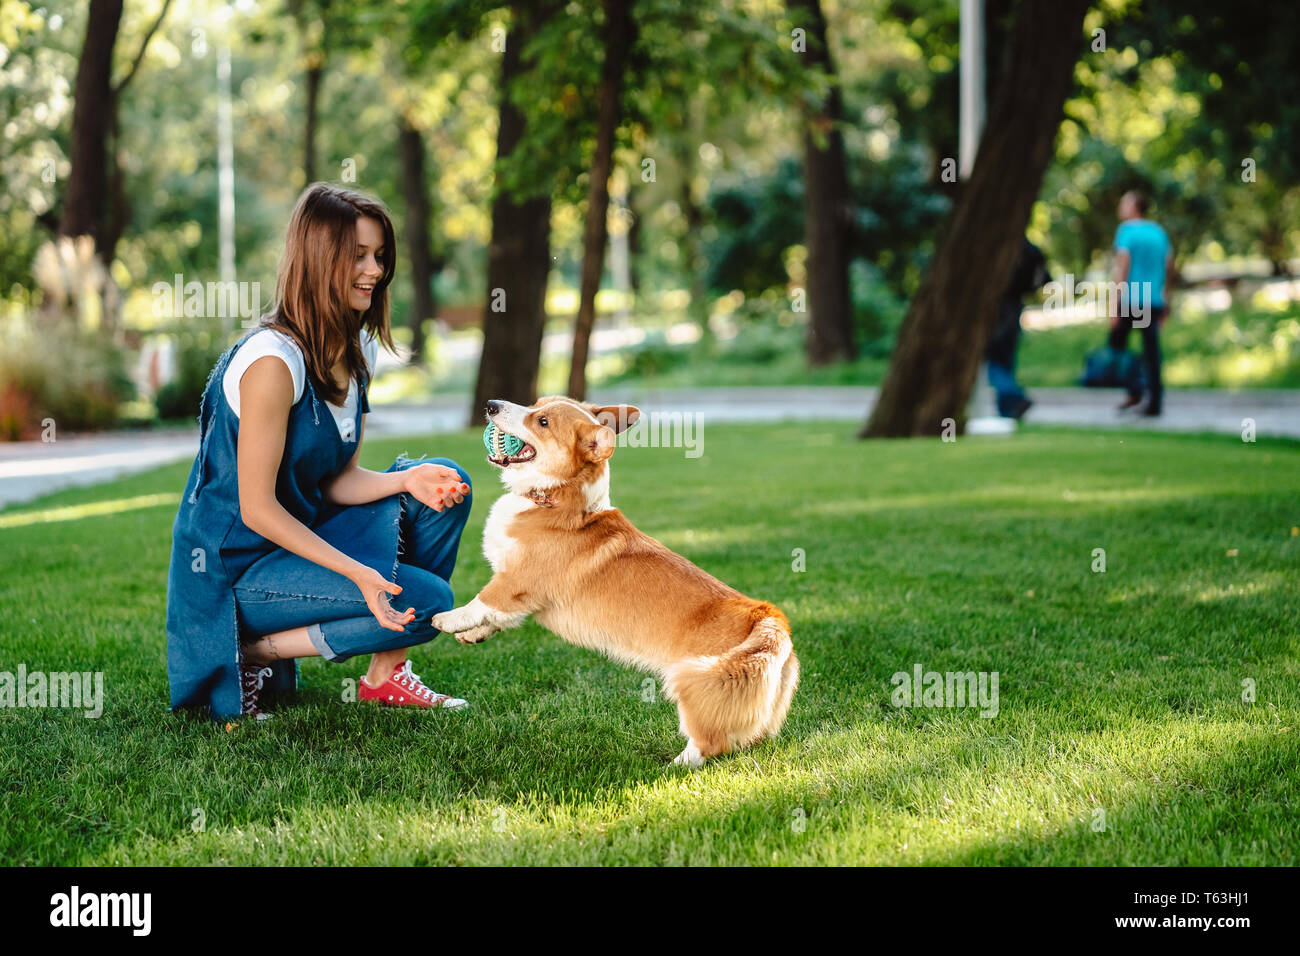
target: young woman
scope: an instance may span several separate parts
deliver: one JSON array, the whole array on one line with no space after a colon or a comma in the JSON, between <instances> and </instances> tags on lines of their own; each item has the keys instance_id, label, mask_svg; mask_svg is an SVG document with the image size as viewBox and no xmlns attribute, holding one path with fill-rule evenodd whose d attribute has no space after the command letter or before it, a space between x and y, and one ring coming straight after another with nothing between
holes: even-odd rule
<instances>
[{"instance_id":1,"label":"young woman","mask_svg":"<svg viewBox=\"0 0 1300 956\"><path fill-rule=\"evenodd\" d=\"M396 706L463 707L466 701L433 692L411 670L405 649L436 637L431 616L455 605L449 582L470 504L470 478L447 458L417 462L401 457L383 473L358 467L368 389L379 341L392 351L387 289L394 275L394 229L382 204L354 191L318 183L303 192L292 215L278 277L275 309L218 360L200 405L201 444L174 525L167 598L168 665L172 708L205 706L215 719L242 714L263 718L258 692L296 687L296 658L320 655L336 663L364 653L372 656L357 698ZM400 596L401 612L389 604L388 596Z\"/></svg>"}]
</instances>

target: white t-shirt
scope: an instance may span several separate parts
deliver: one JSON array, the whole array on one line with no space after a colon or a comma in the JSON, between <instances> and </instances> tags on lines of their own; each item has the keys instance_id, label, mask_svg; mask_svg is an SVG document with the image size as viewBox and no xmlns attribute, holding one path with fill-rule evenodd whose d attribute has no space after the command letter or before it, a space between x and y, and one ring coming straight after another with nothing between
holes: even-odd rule
<instances>
[{"instance_id":1,"label":"white t-shirt","mask_svg":"<svg viewBox=\"0 0 1300 956\"><path fill-rule=\"evenodd\" d=\"M248 338L233 356L224 374L222 382L224 397L236 416L240 415L240 382L245 371L257 360L269 355L280 358L289 369L293 380L295 404L303 396L307 374L304 358L296 342L288 336L274 329L262 329ZM356 440L354 428L358 398L357 381L351 380L344 404L340 406L328 402L324 403L334 417L343 442L352 442ZM372 377L376 365L378 345L367 329L361 332L361 346Z\"/></svg>"}]
</instances>

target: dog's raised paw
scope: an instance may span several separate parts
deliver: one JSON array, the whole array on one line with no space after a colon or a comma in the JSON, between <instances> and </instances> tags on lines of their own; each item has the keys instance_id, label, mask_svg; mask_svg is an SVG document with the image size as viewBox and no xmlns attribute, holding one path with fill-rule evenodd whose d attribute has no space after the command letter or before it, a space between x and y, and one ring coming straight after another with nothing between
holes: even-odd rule
<instances>
[{"instance_id":1,"label":"dog's raised paw","mask_svg":"<svg viewBox=\"0 0 1300 956\"><path fill-rule=\"evenodd\" d=\"M488 625L482 625L466 631L458 632L454 635L457 641L464 644L475 644L481 642L494 633L494 629Z\"/></svg>"},{"instance_id":2,"label":"dog's raised paw","mask_svg":"<svg viewBox=\"0 0 1300 956\"><path fill-rule=\"evenodd\" d=\"M447 633L463 632L471 629L472 623L465 614L463 608L458 608L436 614L432 618L432 624L441 631Z\"/></svg>"}]
</instances>

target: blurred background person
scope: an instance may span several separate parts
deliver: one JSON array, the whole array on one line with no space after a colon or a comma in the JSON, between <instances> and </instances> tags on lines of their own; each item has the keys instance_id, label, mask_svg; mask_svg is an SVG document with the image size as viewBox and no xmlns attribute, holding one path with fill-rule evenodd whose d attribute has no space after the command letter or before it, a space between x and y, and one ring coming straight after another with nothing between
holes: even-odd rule
<instances>
[{"instance_id":1,"label":"blurred background person","mask_svg":"<svg viewBox=\"0 0 1300 956\"><path fill-rule=\"evenodd\" d=\"M998 323L986 350L987 373L989 384L995 390L999 417L1020 419L1033 404L1014 377L1021 330L1020 322L1024 296L1040 289L1050 281L1044 256L1037 246L1025 239L1010 283L999 305Z\"/></svg>"},{"instance_id":2,"label":"blurred background person","mask_svg":"<svg viewBox=\"0 0 1300 956\"><path fill-rule=\"evenodd\" d=\"M1150 202L1141 192L1129 191L1121 198L1118 208L1120 223L1114 239L1115 262L1113 277L1120 290L1119 307L1112 320L1109 344L1114 351L1126 350L1130 329L1139 328L1142 338L1142 368L1145 373L1146 404L1138 412L1143 415L1159 416L1162 408L1161 358L1159 332L1168 315L1167 289L1173 285L1175 274L1172 246L1165 230L1157 223L1146 218ZM1142 401L1144 382L1135 365L1126 385L1129 394L1119 407L1121 411L1138 406Z\"/></svg>"}]
</instances>

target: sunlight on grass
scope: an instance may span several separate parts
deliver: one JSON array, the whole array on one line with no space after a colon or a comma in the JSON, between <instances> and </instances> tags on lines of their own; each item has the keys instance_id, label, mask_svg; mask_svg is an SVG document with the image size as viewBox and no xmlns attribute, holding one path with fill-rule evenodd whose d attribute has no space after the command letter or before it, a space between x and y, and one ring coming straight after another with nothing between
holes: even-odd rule
<instances>
[{"instance_id":1,"label":"sunlight on grass","mask_svg":"<svg viewBox=\"0 0 1300 956\"><path fill-rule=\"evenodd\" d=\"M0 516L0 529L19 527L56 522L69 521L178 504L181 495L164 493L60 507Z\"/></svg>"},{"instance_id":2,"label":"sunlight on grass","mask_svg":"<svg viewBox=\"0 0 1300 956\"><path fill-rule=\"evenodd\" d=\"M1123 503L1140 504L1191 499L1211 492L1210 487L1197 485L1134 487L1105 490L1076 490L1041 486L1034 487L993 486L973 491L959 491L906 495L891 494L868 500L836 500L804 505L800 512L822 515L868 514L898 510L927 509L966 505L1038 505L1052 503L1091 504Z\"/></svg>"},{"instance_id":3,"label":"sunlight on grass","mask_svg":"<svg viewBox=\"0 0 1300 956\"><path fill-rule=\"evenodd\" d=\"M366 665L304 661L298 694L271 703L277 720L226 730L196 715L168 716L164 613L172 503L185 481L185 463L59 496L22 513L0 548L0 659L27 661L29 668L105 671L112 687L100 721L53 709L0 709L0 816L23 824L0 832L0 854L14 864L408 864L715 865L846 864L1296 865L1294 768L1300 760L1300 655L1293 582L1300 553L1300 442L1248 449L1222 438L1029 429L1002 443L850 442L843 423L711 427L708 455L688 471L671 451L622 456L613 496L634 521L732 586L784 608L802 667L802 681L781 736L692 772L668 764L683 745L676 710L647 675L560 640L533 621L471 649L443 639L412 649L415 671L472 702L465 714L383 712L346 703L339 693ZM962 708L895 708L890 675L920 665L932 670L1000 673L997 717ZM452 586L465 600L491 576L479 544L488 507L472 510ZM438 440L483 486L496 484L476 433L453 433ZM410 440L369 440L363 462L382 467ZM95 515L105 524L40 524L39 519ZM793 545L807 551L806 571L791 565Z\"/></svg>"},{"instance_id":4,"label":"sunlight on grass","mask_svg":"<svg viewBox=\"0 0 1300 956\"><path fill-rule=\"evenodd\" d=\"M928 864L963 861L1004 862L1032 847L1091 862L1130 862L1140 842L1116 835L1145 829L1181 805L1196 805L1228 756L1250 748L1258 759L1285 762L1290 744L1267 719L1247 714L1210 725L1199 715L1172 715L1160 722L1118 718L1108 727L1081 733L1064 729L1047 715L1028 710L1012 718L1011 732L989 733L990 724L948 716L920 722L885 714L798 741L782 740L694 772L662 767L646 780L585 795L519 790L432 807L420 800L387 798L277 810L273 820L254 822L208 817L206 832L137 837L81 862L93 865L156 863L275 865L289 863L395 865L484 863L575 864L630 862L650 855L667 864ZM1212 859L1211 847L1187 845L1187 860ZM1279 824L1276 832L1261 834L1283 844L1287 836Z\"/></svg>"}]
</instances>

